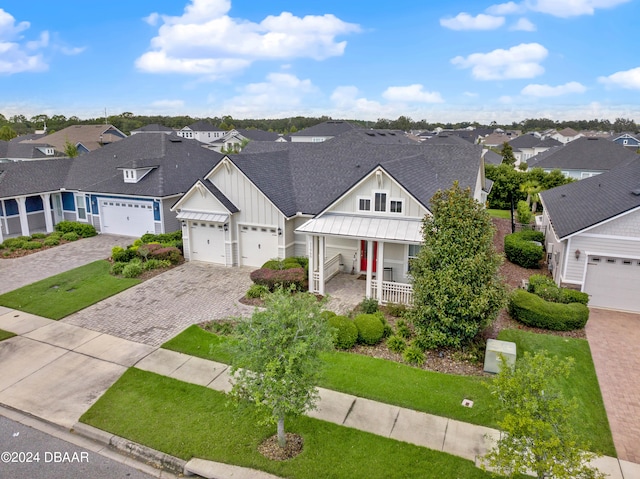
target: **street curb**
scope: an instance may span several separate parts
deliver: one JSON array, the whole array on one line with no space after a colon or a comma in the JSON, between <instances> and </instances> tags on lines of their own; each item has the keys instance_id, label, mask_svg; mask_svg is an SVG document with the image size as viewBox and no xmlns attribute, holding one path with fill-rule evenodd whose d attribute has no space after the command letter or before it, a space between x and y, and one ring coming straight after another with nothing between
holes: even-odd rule
<instances>
[{"instance_id":1,"label":"street curb","mask_svg":"<svg viewBox=\"0 0 640 479\"><path fill-rule=\"evenodd\" d=\"M120 452L152 466L161 469L166 470L175 474L186 475L185 467L187 462L178 458L161 452L91 426L78 422L72 427L71 432L106 445Z\"/></svg>"}]
</instances>

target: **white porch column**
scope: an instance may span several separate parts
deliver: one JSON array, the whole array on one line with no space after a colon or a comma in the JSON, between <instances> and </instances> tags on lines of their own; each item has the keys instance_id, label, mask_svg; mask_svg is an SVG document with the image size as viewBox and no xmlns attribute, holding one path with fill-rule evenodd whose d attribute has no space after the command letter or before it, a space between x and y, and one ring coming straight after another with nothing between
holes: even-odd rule
<instances>
[{"instance_id":1,"label":"white porch column","mask_svg":"<svg viewBox=\"0 0 640 479\"><path fill-rule=\"evenodd\" d=\"M51 193L46 193L40 195L42 199L43 203L43 210L45 218L45 224L46 232L49 233L53 232L53 227L52 210L50 204Z\"/></svg>"},{"instance_id":2,"label":"white porch column","mask_svg":"<svg viewBox=\"0 0 640 479\"><path fill-rule=\"evenodd\" d=\"M319 288L318 293L324 296L325 288L324 265L325 263L325 236L318 236L318 260L319 282Z\"/></svg>"},{"instance_id":3,"label":"white porch column","mask_svg":"<svg viewBox=\"0 0 640 479\"><path fill-rule=\"evenodd\" d=\"M315 265L314 250L314 246L315 238L312 234L307 236L307 241L308 257L309 261L308 266L308 275L309 291L314 293L314 285L313 280Z\"/></svg>"},{"instance_id":4,"label":"white porch column","mask_svg":"<svg viewBox=\"0 0 640 479\"><path fill-rule=\"evenodd\" d=\"M382 304L382 300L384 273L384 241L378 241L377 246L377 278L376 276L377 284L377 299L378 303Z\"/></svg>"},{"instance_id":5,"label":"white porch column","mask_svg":"<svg viewBox=\"0 0 640 479\"><path fill-rule=\"evenodd\" d=\"M0 199L0 213L2 213L0 216L0 242L4 242L3 235L3 230L4 232L7 226L6 213L4 206L4 201Z\"/></svg>"},{"instance_id":6,"label":"white porch column","mask_svg":"<svg viewBox=\"0 0 640 479\"><path fill-rule=\"evenodd\" d=\"M30 233L28 223L28 219L26 209L26 197L17 197L16 200L18 207L20 221L21 231L21 236L30 236Z\"/></svg>"},{"instance_id":7,"label":"white porch column","mask_svg":"<svg viewBox=\"0 0 640 479\"><path fill-rule=\"evenodd\" d=\"M366 282L366 291L365 296L367 299L371 298L372 288L372 276L373 254L373 241L367 241L367 259Z\"/></svg>"}]
</instances>

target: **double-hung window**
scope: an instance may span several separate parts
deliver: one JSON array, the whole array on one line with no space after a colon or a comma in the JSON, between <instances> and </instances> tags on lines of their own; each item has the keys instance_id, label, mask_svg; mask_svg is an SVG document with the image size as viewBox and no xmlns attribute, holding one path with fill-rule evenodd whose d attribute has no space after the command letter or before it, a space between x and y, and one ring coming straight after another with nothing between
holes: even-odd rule
<instances>
[{"instance_id":1,"label":"double-hung window","mask_svg":"<svg viewBox=\"0 0 640 479\"><path fill-rule=\"evenodd\" d=\"M385 212L387 209L387 193L377 192L374 196L374 210L377 212Z\"/></svg>"}]
</instances>

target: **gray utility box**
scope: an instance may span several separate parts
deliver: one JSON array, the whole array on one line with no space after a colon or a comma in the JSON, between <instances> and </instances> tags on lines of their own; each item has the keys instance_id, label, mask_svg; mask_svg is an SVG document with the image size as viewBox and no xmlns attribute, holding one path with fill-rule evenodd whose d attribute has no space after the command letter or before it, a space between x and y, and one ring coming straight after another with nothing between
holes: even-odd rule
<instances>
[{"instance_id":1,"label":"gray utility box","mask_svg":"<svg viewBox=\"0 0 640 479\"><path fill-rule=\"evenodd\" d=\"M488 339L486 347L484 367L484 372L497 373L500 371L501 365L500 357L501 355L505 358L507 363L512 367L515 365L516 359L516 344L513 342L504 341L492 339Z\"/></svg>"}]
</instances>

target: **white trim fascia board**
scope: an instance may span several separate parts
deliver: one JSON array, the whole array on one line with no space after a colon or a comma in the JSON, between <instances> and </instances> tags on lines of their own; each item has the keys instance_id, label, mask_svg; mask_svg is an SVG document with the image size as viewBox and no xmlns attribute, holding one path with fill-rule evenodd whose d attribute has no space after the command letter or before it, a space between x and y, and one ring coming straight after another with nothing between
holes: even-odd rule
<instances>
[{"instance_id":1,"label":"white trim fascia board","mask_svg":"<svg viewBox=\"0 0 640 479\"><path fill-rule=\"evenodd\" d=\"M566 243L563 258L563 266L562 270L561 277L564 278L566 277L568 264L568 260L571 244L571 238L569 238ZM560 244L564 243L563 239Z\"/></svg>"},{"instance_id":2,"label":"white trim fascia board","mask_svg":"<svg viewBox=\"0 0 640 479\"><path fill-rule=\"evenodd\" d=\"M21 197L28 197L37 196L45 194L52 194L64 192L68 191L69 192L74 193L75 190L68 190L62 191L59 189L55 189L57 190L51 190L39 192L34 193L25 195L23 194L13 196L1 197L0 196L0 201L15 199Z\"/></svg>"},{"instance_id":3,"label":"white trim fascia board","mask_svg":"<svg viewBox=\"0 0 640 479\"><path fill-rule=\"evenodd\" d=\"M364 176L341 195L332 201L330 204L314 217L319 217L326 213L330 208L343 199L371 177L375 175L377 171L381 171L389 177L408 197L412 199L418 204L425 208L428 214L431 214L430 209L407 191L402 184L398 181L387 171L382 166L378 164L369 173Z\"/></svg>"},{"instance_id":4,"label":"white trim fascia board","mask_svg":"<svg viewBox=\"0 0 640 479\"><path fill-rule=\"evenodd\" d=\"M632 213L640 211L640 206L638 206L633 208L606 219L600 222L584 228L571 234L564 237L561 239L568 239L572 237L577 235L582 234L594 228L605 224L611 221L615 220Z\"/></svg>"},{"instance_id":5,"label":"white trim fascia board","mask_svg":"<svg viewBox=\"0 0 640 479\"><path fill-rule=\"evenodd\" d=\"M380 218L384 218L392 220L415 220L420 221L424 219L424 216L406 216L401 213L377 212L373 212L376 214L371 214L371 212L362 211L358 212L335 212L336 215L343 216L365 217ZM316 216L310 215L308 216L313 219L320 217L320 215ZM333 212L328 213L328 215L332 215L335 213Z\"/></svg>"},{"instance_id":6,"label":"white trim fascia board","mask_svg":"<svg viewBox=\"0 0 640 479\"><path fill-rule=\"evenodd\" d=\"M577 282L579 281L569 280L561 280L561 283L570 284L581 285L584 283Z\"/></svg>"},{"instance_id":7,"label":"white trim fascia board","mask_svg":"<svg viewBox=\"0 0 640 479\"><path fill-rule=\"evenodd\" d=\"M344 239L353 239L359 241L366 241L383 242L386 244L402 244L407 245L411 244L416 245L422 244L421 242L401 241L393 241L385 239L375 238L364 238L359 236L339 235L331 234L309 233L297 233L301 234L313 236L317 236L332 237Z\"/></svg>"},{"instance_id":8,"label":"white trim fascia board","mask_svg":"<svg viewBox=\"0 0 640 479\"><path fill-rule=\"evenodd\" d=\"M209 171L209 172L204 175L203 174L203 179L208 180L213 175L216 170L222 166L225 161L226 160L232 164L234 163L231 160L228 156L229 155L224 155Z\"/></svg>"},{"instance_id":9,"label":"white trim fascia board","mask_svg":"<svg viewBox=\"0 0 640 479\"><path fill-rule=\"evenodd\" d=\"M585 233L580 236L584 237L593 238L610 239L614 240L633 241L638 242L640 241L640 237L632 236L607 235L598 234L594 233Z\"/></svg>"}]
</instances>

